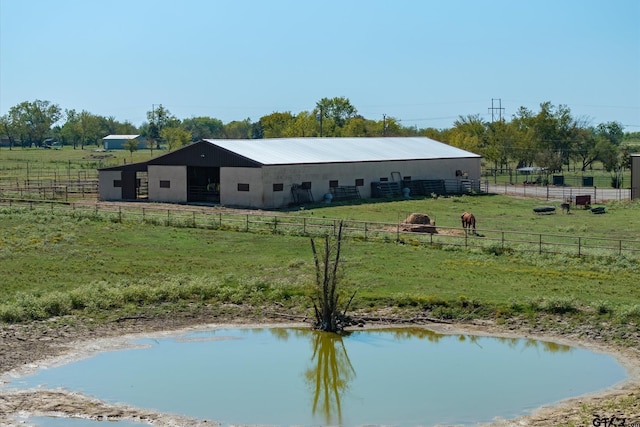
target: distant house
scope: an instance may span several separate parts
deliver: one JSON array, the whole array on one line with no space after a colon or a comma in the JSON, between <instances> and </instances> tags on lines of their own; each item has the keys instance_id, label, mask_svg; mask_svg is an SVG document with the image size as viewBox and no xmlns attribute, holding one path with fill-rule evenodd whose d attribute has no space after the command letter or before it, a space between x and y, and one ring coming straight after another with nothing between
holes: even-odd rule
<instances>
[{"instance_id":1,"label":"distant house","mask_svg":"<svg viewBox=\"0 0 640 427\"><path fill-rule=\"evenodd\" d=\"M137 149L144 148L146 143L145 138L139 135L108 135L102 139L103 141L103 148L106 150L112 150L125 149L126 145L128 141L133 139L138 141Z\"/></svg>"}]
</instances>

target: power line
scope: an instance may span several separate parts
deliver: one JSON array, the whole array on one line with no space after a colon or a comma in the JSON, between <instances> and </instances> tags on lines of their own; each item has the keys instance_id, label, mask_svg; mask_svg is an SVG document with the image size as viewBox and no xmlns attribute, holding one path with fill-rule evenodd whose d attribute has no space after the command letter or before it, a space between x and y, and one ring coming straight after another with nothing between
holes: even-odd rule
<instances>
[{"instance_id":1,"label":"power line","mask_svg":"<svg viewBox=\"0 0 640 427\"><path fill-rule=\"evenodd\" d=\"M498 121L502 121L502 113L504 109L501 105L501 99L496 99L492 98L491 103L491 108L490 106L489 110L491 113L491 119L492 123L496 121L496 113L498 117ZM498 101L498 106L496 107L494 103L496 101Z\"/></svg>"}]
</instances>

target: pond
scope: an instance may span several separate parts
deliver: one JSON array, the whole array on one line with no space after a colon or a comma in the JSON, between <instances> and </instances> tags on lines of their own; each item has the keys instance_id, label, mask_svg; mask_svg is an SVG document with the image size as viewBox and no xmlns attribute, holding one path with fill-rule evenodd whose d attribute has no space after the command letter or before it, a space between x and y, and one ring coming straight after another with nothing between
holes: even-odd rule
<instances>
[{"instance_id":1,"label":"pond","mask_svg":"<svg viewBox=\"0 0 640 427\"><path fill-rule=\"evenodd\" d=\"M551 342L469 335L443 335L424 328L364 330L345 336L315 332L307 328L219 328L163 337L137 340L134 348L103 352L69 364L40 370L31 375L14 379L8 386L14 388L66 388L110 402L123 402L133 406L220 422L223 426L240 425L314 426L325 425L359 426L364 425L422 426L433 425L469 425L525 415L533 409L568 398L604 389L626 379L626 370L611 356ZM56 427L55 420L40 417L37 426Z\"/></svg>"}]
</instances>

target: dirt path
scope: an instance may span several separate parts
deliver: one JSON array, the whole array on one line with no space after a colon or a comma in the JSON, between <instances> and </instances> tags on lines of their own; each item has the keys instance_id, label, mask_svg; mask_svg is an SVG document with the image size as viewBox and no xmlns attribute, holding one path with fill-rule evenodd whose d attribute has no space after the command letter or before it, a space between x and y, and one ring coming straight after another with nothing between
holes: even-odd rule
<instances>
[{"instance_id":1,"label":"dirt path","mask_svg":"<svg viewBox=\"0 0 640 427\"><path fill-rule=\"evenodd\" d=\"M18 325L0 325L0 387L13 376L33 371L39 366L64 363L86 354L125 345L129 338L138 334L166 334L187 328L195 328L213 324L250 325L283 325L291 320L259 315L238 309L221 314L218 309L215 314L205 310L195 313L157 317L140 317L116 320L108 323L80 322L72 318ZM532 330L524 325L508 328L496 326L489 322L479 322L472 324L439 324L425 323L424 326L442 333L458 333L512 337L538 338L612 354L628 369L630 380L596 394L568 400L556 406L538 409L533 415L513 420L496 421L495 426L569 426L598 425L597 420L614 417L619 420L614 425L632 425L640 422L640 354L637 349L617 347L597 339L586 340L564 334ZM75 416L100 420L129 420L140 421L159 426L216 426L215 420L197 420L176 415L160 414L124 405L112 405L75 393L53 390L8 391L0 388L0 427L24 425L20 423L28 415L58 415ZM366 325L370 327L395 326L391 323Z\"/></svg>"}]
</instances>

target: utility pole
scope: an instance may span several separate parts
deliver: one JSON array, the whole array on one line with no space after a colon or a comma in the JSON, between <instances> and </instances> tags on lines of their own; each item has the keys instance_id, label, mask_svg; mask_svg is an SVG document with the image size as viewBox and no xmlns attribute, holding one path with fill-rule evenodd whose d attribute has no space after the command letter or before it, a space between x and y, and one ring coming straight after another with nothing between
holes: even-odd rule
<instances>
[{"instance_id":1,"label":"utility pole","mask_svg":"<svg viewBox=\"0 0 640 427\"><path fill-rule=\"evenodd\" d=\"M383 114L383 137L386 136L386 114Z\"/></svg>"},{"instance_id":2,"label":"utility pole","mask_svg":"<svg viewBox=\"0 0 640 427\"><path fill-rule=\"evenodd\" d=\"M492 98L491 103L491 108L489 108L490 113L491 111L492 123L496 121L496 116L498 121L502 121L502 113L505 109L501 107L501 99L496 99ZM497 101L497 108L496 106L495 101Z\"/></svg>"}]
</instances>

